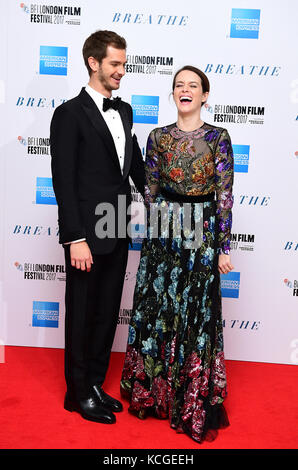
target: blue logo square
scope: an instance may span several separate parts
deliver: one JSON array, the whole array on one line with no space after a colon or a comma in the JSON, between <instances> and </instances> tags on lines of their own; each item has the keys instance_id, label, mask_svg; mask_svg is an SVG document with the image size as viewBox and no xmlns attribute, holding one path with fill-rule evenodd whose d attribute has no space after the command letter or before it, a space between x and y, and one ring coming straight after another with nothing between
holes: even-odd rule
<instances>
[{"instance_id":1,"label":"blue logo square","mask_svg":"<svg viewBox=\"0 0 298 470\"><path fill-rule=\"evenodd\" d=\"M67 75L68 55L68 47L50 46L40 46L40 63L39 72L40 74L55 75Z\"/></svg>"},{"instance_id":2,"label":"blue logo square","mask_svg":"<svg viewBox=\"0 0 298 470\"><path fill-rule=\"evenodd\" d=\"M237 172L242 172L247 173L248 171L249 158L250 146L248 145L233 145L234 165L234 171Z\"/></svg>"},{"instance_id":3,"label":"blue logo square","mask_svg":"<svg viewBox=\"0 0 298 470\"><path fill-rule=\"evenodd\" d=\"M222 297L237 298L239 298L240 280L240 272L230 272L230 273L222 275L221 276L221 291Z\"/></svg>"},{"instance_id":4,"label":"blue logo square","mask_svg":"<svg viewBox=\"0 0 298 470\"><path fill-rule=\"evenodd\" d=\"M59 316L59 303L57 302L37 301L33 301L33 308L32 327L49 327L58 328Z\"/></svg>"},{"instance_id":5,"label":"blue logo square","mask_svg":"<svg viewBox=\"0 0 298 470\"><path fill-rule=\"evenodd\" d=\"M58 205L57 204L57 203L54 192L52 182L52 178L44 177L37 177L36 180L36 204Z\"/></svg>"},{"instance_id":6,"label":"blue logo square","mask_svg":"<svg viewBox=\"0 0 298 470\"><path fill-rule=\"evenodd\" d=\"M141 250L144 237L145 225L143 224L135 224L131 226L131 230L132 246L130 246L130 250L136 251L140 251Z\"/></svg>"},{"instance_id":7,"label":"blue logo square","mask_svg":"<svg viewBox=\"0 0 298 470\"><path fill-rule=\"evenodd\" d=\"M230 38L247 38L258 39L259 35L260 15L260 9L232 9L231 20Z\"/></svg>"},{"instance_id":8,"label":"blue logo square","mask_svg":"<svg viewBox=\"0 0 298 470\"><path fill-rule=\"evenodd\" d=\"M132 99L131 103L133 111L133 122L135 123L158 124L159 100L159 96L132 95Z\"/></svg>"}]
</instances>

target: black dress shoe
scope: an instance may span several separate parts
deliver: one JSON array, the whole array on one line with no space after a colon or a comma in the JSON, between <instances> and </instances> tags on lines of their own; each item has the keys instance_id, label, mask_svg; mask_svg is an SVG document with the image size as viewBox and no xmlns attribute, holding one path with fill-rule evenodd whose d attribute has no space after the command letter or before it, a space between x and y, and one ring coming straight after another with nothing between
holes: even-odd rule
<instances>
[{"instance_id":1,"label":"black dress shoe","mask_svg":"<svg viewBox=\"0 0 298 470\"><path fill-rule=\"evenodd\" d=\"M95 397L90 396L89 398L84 399L76 401L70 399L66 393L64 403L64 408L70 412L75 411L79 413L84 419L101 423L112 424L116 422L116 419L114 415L111 410L106 408L98 403Z\"/></svg>"},{"instance_id":2,"label":"black dress shoe","mask_svg":"<svg viewBox=\"0 0 298 470\"><path fill-rule=\"evenodd\" d=\"M119 412L123 410L123 407L120 401L117 400L105 393L101 387L102 386L95 385L91 388L94 393L100 404L105 407L114 412Z\"/></svg>"}]
</instances>

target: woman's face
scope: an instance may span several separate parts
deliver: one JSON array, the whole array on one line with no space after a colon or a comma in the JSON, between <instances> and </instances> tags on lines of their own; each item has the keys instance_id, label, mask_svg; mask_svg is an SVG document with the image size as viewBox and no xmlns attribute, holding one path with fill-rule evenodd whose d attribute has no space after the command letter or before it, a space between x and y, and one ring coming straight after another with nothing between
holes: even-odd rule
<instances>
[{"instance_id":1,"label":"woman's face","mask_svg":"<svg viewBox=\"0 0 298 470\"><path fill-rule=\"evenodd\" d=\"M178 113L199 113L201 108L202 102L207 100L208 92L203 93L201 80L199 76L195 73L191 71L187 70L182 70L177 76L175 81L175 85L173 93L174 100L178 110Z\"/></svg>"}]
</instances>

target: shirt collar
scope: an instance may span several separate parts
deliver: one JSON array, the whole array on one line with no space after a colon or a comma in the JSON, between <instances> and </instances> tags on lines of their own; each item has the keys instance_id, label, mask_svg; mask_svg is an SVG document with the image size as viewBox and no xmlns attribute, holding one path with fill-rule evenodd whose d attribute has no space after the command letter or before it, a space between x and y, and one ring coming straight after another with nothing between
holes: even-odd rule
<instances>
[{"instance_id":1,"label":"shirt collar","mask_svg":"<svg viewBox=\"0 0 298 470\"><path fill-rule=\"evenodd\" d=\"M88 84L87 84L85 88L86 91L91 97L95 102L98 107L98 108L102 110L103 103L103 99L106 97L99 92L94 89Z\"/></svg>"}]
</instances>

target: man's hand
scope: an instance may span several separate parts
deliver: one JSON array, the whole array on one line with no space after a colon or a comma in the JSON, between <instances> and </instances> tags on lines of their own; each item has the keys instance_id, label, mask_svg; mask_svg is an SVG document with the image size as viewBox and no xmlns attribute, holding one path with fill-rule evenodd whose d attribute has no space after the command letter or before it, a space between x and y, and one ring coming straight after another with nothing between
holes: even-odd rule
<instances>
[{"instance_id":1,"label":"man's hand","mask_svg":"<svg viewBox=\"0 0 298 470\"><path fill-rule=\"evenodd\" d=\"M222 274L226 274L235 268L232 266L230 258L230 255L225 254L221 254L219 255L218 268L220 273Z\"/></svg>"},{"instance_id":2,"label":"man's hand","mask_svg":"<svg viewBox=\"0 0 298 470\"><path fill-rule=\"evenodd\" d=\"M72 266L82 270L83 271L87 270L88 273L91 269L91 265L93 264L93 260L91 252L87 243L87 242L83 241L82 242L72 243L71 242L70 248L70 252L71 264Z\"/></svg>"}]
</instances>

